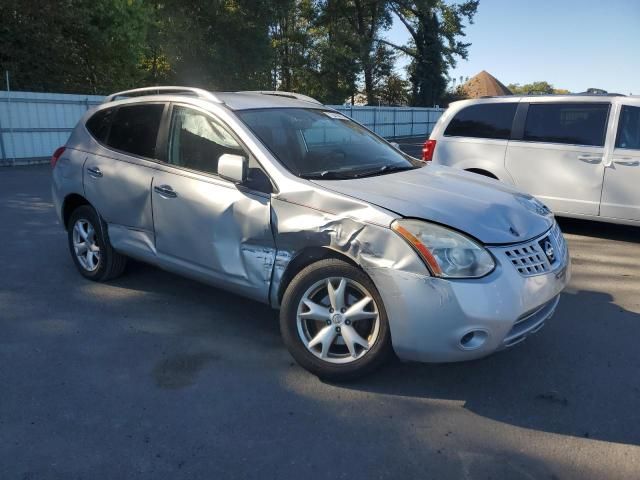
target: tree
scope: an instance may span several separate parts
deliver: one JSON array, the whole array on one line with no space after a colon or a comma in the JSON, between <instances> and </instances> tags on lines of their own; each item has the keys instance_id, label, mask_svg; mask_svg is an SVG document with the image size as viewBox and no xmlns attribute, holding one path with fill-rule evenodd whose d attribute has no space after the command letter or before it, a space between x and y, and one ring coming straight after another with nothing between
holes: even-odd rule
<instances>
[{"instance_id":1,"label":"tree","mask_svg":"<svg viewBox=\"0 0 640 480\"><path fill-rule=\"evenodd\" d=\"M392 23L388 0L344 0L340 2L342 13L347 20L355 37L356 57L359 62L364 82L364 90L368 104L377 104L374 92L380 79L389 73L386 69L390 70L395 59L389 49L377 44L376 40L380 31L388 29Z\"/></svg>"},{"instance_id":2,"label":"tree","mask_svg":"<svg viewBox=\"0 0 640 480\"><path fill-rule=\"evenodd\" d=\"M176 83L201 86L209 89L223 90L262 89L271 84L271 72L273 52L269 35L269 28L272 12L270 8L271 2L267 0L166 0L161 3L163 7L162 16L163 44L161 48L168 60L171 70L169 81Z\"/></svg>"},{"instance_id":3,"label":"tree","mask_svg":"<svg viewBox=\"0 0 640 480\"><path fill-rule=\"evenodd\" d=\"M555 89L553 85L545 81L535 81L535 82L528 84L521 85L516 83L517 84L509 84L508 87L511 92L516 95L543 94L566 94L570 92L565 89Z\"/></svg>"},{"instance_id":4,"label":"tree","mask_svg":"<svg viewBox=\"0 0 640 480\"><path fill-rule=\"evenodd\" d=\"M411 38L410 44L402 46L394 44L384 39L378 39L412 58L408 71L412 87L412 101L414 105L429 106L439 102L446 91L446 74L449 68L455 67L457 57L467 59L469 43L465 43L458 39L465 36L464 21L472 23L479 4L479 0L467 0L461 3L449 4L442 0L390 0L390 9L405 26Z\"/></svg>"},{"instance_id":5,"label":"tree","mask_svg":"<svg viewBox=\"0 0 640 480\"><path fill-rule=\"evenodd\" d=\"M11 71L14 89L44 90L70 92L107 93L139 82L141 77L139 64L147 28L148 8L142 0L62 0L58 2L50 2L34 0L4 0L0 13L0 61L2 68Z\"/></svg>"},{"instance_id":6,"label":"tree","mask_svg":"<svg viewBox=\"0 0 640 480\"><path fill-rule=\"evenodd\" d=\"M403 105L407 105L409 101L409 93L410 83L406 80L396 73L391 73L381 82L376 91L376 96L380 99L380 103L387 105L393 105L398 106Z\"/></svg>"}]
</instances>

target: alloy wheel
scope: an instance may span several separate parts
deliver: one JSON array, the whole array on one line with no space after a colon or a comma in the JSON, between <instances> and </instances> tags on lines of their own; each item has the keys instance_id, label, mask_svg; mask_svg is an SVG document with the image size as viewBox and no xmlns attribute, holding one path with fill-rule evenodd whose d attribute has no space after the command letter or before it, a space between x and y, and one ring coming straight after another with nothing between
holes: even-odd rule
<instances>
[{"instance_id":1,"label":"alloy wheel","mask_svg":"<svg viewBox=\"0 0 640 480\"><path fill-rule=\"evenodd\" d=\"M311 353L326 362L341 364L354 362L367 354L378 338L380 329L380 320L377 305L371 293L359 283L346 277L333 277L318 281L308 288L300 300L297 311L297 329L302 342Z\"/></svg>"},{"instance_id":2,"label":"alloy wheel","mask_svg":"<svg viewBox=\"0 0 640 480\"><path fill-rule=\"evenodd\" d=\"M96 232L92 224L88 220L80 218L76 221L73 228L73 245L75 254L78 261L85 270L90 272L95 271L98 267L100 259L100 248L97 243Z\"/></svg>"}]
</instances>

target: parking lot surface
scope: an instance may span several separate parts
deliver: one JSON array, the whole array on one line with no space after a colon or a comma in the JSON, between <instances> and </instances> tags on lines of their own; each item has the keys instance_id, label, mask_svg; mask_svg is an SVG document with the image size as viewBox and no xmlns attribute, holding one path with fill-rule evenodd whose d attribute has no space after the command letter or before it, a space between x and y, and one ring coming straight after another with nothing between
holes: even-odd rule
<instances>
[{"instance_id":1,"label":"parking lot surface","mask_svg":"<svg viewBox=\"0 0 640 480\"><path fill-rule=\"evenodd\" d=\"M265 306L139 263L131 263L123 277L104 285L86 281L76 272L67 249L66 238L51 206L48 166L7 168L0 171L0 479L117 479L348 478L495 479L640 478L640 229L563 220L573 260L573 279L554 316L540 332L518 346L479 361L443 365L403 364L396 360L368 378L349 384L325 384L296 365L280 341L276 312Z\"/></svg>"}]
</instances>

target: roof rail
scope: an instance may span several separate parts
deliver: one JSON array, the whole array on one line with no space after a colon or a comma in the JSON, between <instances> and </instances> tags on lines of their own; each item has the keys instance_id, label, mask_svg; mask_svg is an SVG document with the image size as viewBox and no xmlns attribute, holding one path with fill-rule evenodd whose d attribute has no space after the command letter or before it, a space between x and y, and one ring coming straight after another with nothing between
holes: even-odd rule
<instances>
[{"instance_id":1,"label":"roof rail","mask_svg":"<svg viewBox=\"0 0 640 480\"><path fill-rule=\"evenodd\" d=\"M181 94L186 93L191 94L197 97L213 101L217 103L224 103L210 92L203 89L191 87L171 86L157 86L155 87L147 87L128 90L114 93L106 97L103 103L107 103L113 101L119 97L141 96L159 94Z\"/></svg>"},{"instance_id":2,"label":"roof rail","mask_svg":"<svg viewBox=\"0 0 640 480\"><path fill-rule=\"evenodd\" d=\"M299 100L320 105L324 105L321 102L311 97L301 94L293 92L281 91L241 91L237 93L252 93L266 95L278 96L296 99Z\"/></svg>"}]
</instances>

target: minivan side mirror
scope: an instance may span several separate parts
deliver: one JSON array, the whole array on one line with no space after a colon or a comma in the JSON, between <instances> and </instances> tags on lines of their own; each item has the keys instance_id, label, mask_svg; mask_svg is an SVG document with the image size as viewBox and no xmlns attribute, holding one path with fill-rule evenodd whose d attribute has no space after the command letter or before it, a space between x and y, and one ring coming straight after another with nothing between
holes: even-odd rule
<instances>
[{"instance_id":1,"label":"minivan side mirror","mask_svg":"<svg viewBox=\"0 0 640 480\"><path fill-rule=\"evenodd\" d=\"M223 178L237 184L245 182L247 175L247 171L248 161L246 157L240 155L230 154L222 154L218 160L218 175Z\"/></svg>"}]
</instances>

